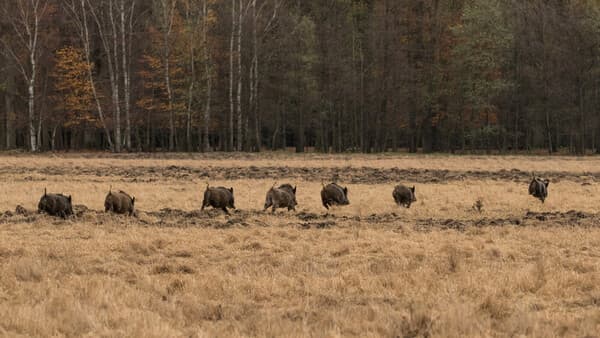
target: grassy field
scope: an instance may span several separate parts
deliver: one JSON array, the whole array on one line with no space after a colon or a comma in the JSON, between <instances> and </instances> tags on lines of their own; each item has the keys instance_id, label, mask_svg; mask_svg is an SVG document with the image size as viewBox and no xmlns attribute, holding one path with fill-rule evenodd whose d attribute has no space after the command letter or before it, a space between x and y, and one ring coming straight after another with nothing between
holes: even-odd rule
<instances>
[{"instance_id":1,"label":"grassy field","mask_svg":"<svg viewBox=\"0 0 600 338\"><path fill-rule=\"evenodd\" d=\"M184 155L123 156L87 155L0 156L0 171L4 192L0 200L0 249L0 336L142 336L146 337L281 336L407 336L461 337L466 336L597 336L600 329L600 216L597 211L600 200L600 158L397 156L334 156L277 154L188 156ZM298 212L273 214L262 212L265 193L276 182L298 184ZM35 213L37 202L45 187L50 191L72 194L77 217L63 220ZM228 217L219 211L199 211L206 182L235 188L237 210ZM132 218L104 214L103 201L109 186L134 194L139 217ZM320 183L337 175L348 188L351 205L326 212L319 200ZM552 181L545 205L526 194L529 171L541 172ZM409 210L395 206L390 192L399 182L417 186L417 201ZM481 213L472 207L477 200L484 202ZM15 213L17 204L29 211Z\"/></svg>"}]
</instances>

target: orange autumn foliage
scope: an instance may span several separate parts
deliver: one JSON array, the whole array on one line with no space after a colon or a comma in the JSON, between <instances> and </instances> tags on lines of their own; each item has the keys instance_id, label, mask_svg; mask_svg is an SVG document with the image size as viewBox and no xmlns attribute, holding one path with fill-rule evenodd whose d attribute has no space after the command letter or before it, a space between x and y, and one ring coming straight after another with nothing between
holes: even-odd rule
<instances>
[{"instance_id":1,"label":"orange autumn foliage","mask_svg":"<svg viewBox=\"0 0 600 338\"><path fill-rule=\"evenodd\" d=\"M56 103L56 110L63 111L66 116L64 124L65 128L83 124L98 126L98 122L93 113L93 96L92 87L88 77L89 67L94 67L86 62L83 52L79 49L71 46L67 46L60 49L55 52L56 65L52 74L54 88L57 94L53 98Z\"/></svg>"}]
</instances>

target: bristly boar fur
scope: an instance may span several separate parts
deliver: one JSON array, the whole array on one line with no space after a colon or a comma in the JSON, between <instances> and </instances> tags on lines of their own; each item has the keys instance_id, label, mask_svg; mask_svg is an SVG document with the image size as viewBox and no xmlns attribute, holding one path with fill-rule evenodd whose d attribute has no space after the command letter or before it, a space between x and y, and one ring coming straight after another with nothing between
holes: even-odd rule
<instances>
[{"instance_id":1,"label":"bristly boar fur","mask_svg":"<svg viewBox=\"0 0 600 338\"><path fill-rule=\"evenodd\" d=\"M271 206L273 214L277 208L286 208L289 210L287 211L294 210L297 205L296 196L296 187L293 187L289 184L283 184L276 188L275 185L267 192L264 208L265 211Z\"/></svg>"},{"instance_id":2,"label":"bristly boar fur","mask_svg":"<svg viewBox=\"0 0 600 338\"><path fill-rule=\"evenodd\" d=\"M415 188L414 186L410 188L401 184L396 186L393 192L393 197L397 205L402 205L406 207L406 208L410 208L412 203L417 201L415 194Z\"/></svg>"},{"instance_id":3,"label":"bristly boar fur","mask_svg":"<svg viewBox=\"0 0 600 338\"><path fill-rule=\"evenodd\" d=\"M529 185L529 194L541 200L543 204L548 195L548 187L550 182L548 179L544 179L537 177L532 173L532 179Z\"/></svg>"},{"instance_id":4,"label":"bristly boar fur","mask_svg":"<svg viewBox=\"0 0 600 338\"><path fill-rule=\"evenodd\" d=\"M329 210L329 206L338 205L349 205L350 203L348 199L348 191L347 187L342 187L335 182L323 186L321 193L322 203L325 208Z\"/></svg>"},{"instance_id":5,"label":"bristly boar fur","mask_svg":"<svg viewBox=\"0 0 600 338\"><path fill-rule=\"evenodd\" d=\"M65 218L69 216L73 215L72 202L72 197L61 194L48 194L45 188L44 194L40 199L38 206L38 212L41 213L45 212L50 215Z\"/></svg>"},{"instance_id":6,"label":"bristly boar fur","mask_svg":"<svg viewBox=\"0 0 600 338\"><path fill-rule=\"evenodd\" d=\"M117 192L112 192L112 187L106 196L104 205L105 207L105 212L112 212L118 214L127 214L130 216L134 215L135 197L133 197L121 190Z\"/></svg>"},{"instance_id":7,"label":"bristly boar fur","mask_svg":"<svg viewBox=\"0 0 600 338\"><path fill-rule=\"evenodd\" d=\"M208 182L204 193L204 197L201 210L204 210L204 208L210 206L216 209L221 209L227 214L229 214L228 208L235 209L234 200L233 188L217 187L210 187Z\"/></svg>"}]
</instances>

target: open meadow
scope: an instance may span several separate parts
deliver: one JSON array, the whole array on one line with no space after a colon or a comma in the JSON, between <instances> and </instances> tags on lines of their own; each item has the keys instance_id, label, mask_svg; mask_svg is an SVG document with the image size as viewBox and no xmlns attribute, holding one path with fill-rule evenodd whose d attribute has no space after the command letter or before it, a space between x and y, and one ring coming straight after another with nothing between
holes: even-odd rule
<instances>
[{"instance_id":1,"label":"open meadow","mask_svg":"<svg viewBox=\"0 0 600 338\"><path fill-rule=\"evenodd\" d=\"M344 336L379 337L550 336L597 337L600 329L600 158L501 156L332 155L269 153L264 154L154 155L66 154L48 155L0 154L0 176L3 188L0 206L0 336L214 337L218 336L327 337ZM72 194L75 216L66 220L36 213L37 204L44 190ZM263 212L265 194L276 182L297 185L298 211ZM234 188L237 209L226 215L220 210L199 211L206 183ZM104 213L104 199L110 187L124 190L136 197L136 218ZM350 205L324 210L319 194L322 184L334 180L349 188ZM409 210L395 205L391 192L397 183L416 186L416 201ZM544 204L527 194L531 172L550 179L549 196Z\"/></svg>"}]
</instances>

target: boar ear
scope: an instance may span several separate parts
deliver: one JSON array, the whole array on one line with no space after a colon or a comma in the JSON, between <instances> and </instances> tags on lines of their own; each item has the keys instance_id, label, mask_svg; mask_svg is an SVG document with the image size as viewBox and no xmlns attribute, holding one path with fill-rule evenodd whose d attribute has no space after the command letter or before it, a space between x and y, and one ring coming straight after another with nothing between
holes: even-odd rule
<instances>
[{"instance_id":1,"label":"boar ear","mask_svg":"<svg viewBox=\"0 0 600 338\"><path fill-rule=\"evenodd\" d=\"M348 191L347 187L343 187L345 188L343 190L345 195L349 194L348 193Z\"/></svg>"},{"instance_id":2,"label":"boar ear","mask_svg":"<svg viewBox=\"0 0 600 338\"><path fill-rule=\"evenodd\" d=\"M297 186L294 186L293 190L294 194L296 194L297 188Z\"/></svg>"},{"instance_id":3,"label":"boar ear","mask_svg":"<svg viewBox=\"0 0 600 338\"><path fill-rule=\"evenodd\" d=\"M72 196L70 194L68 197L68 200L71 204L72 200Z\"/></svg>"},{"instance_id":4,"label":"boar ear","mask_svg":"<svg viewBox=\"0 0 600 338\"><path fill-rule=\"evenodd\" d=\"M415 187L414 185L411 189L412 192L415 193Z\"/></svg>"},{"instance_id":5,"label":"boar ear","mask_svg":"<svg viewBox=\"0 0 600 338\"><path fill-rule=\"evenodd\" d=\"M44 191L44 196L48 195L47 194L47 190L45 186Z\"/></svg>"},{"instance_id":6,"label":"boar ear","mask_svg":"<svg viewBox=\"0 0 600 338\"><path fill-rule=\"evenodd\" d=\"M231 190L229 191L233 193L234 190L232 186L229 190Z\"/></svg>"},{"instance_id":7,"label":"boar ear","mask_svg":"<svg viewBox=\"0 0 600 338\"><path fill-rule=\"evenodd\" d=\"M548 186L550 183L550 182L547 178L546 180L545 178L544 183L547 188Z\"/></svg>"},{"instance_id":8,"label":"boar ear","mask_svg":"<svg viewBox=\"0 0 600 338\"><path fill-rule=\"evenodd\" d=\"M132 207L135 203L135 197L132 197Z\"/></svg>"}]
</instances>

